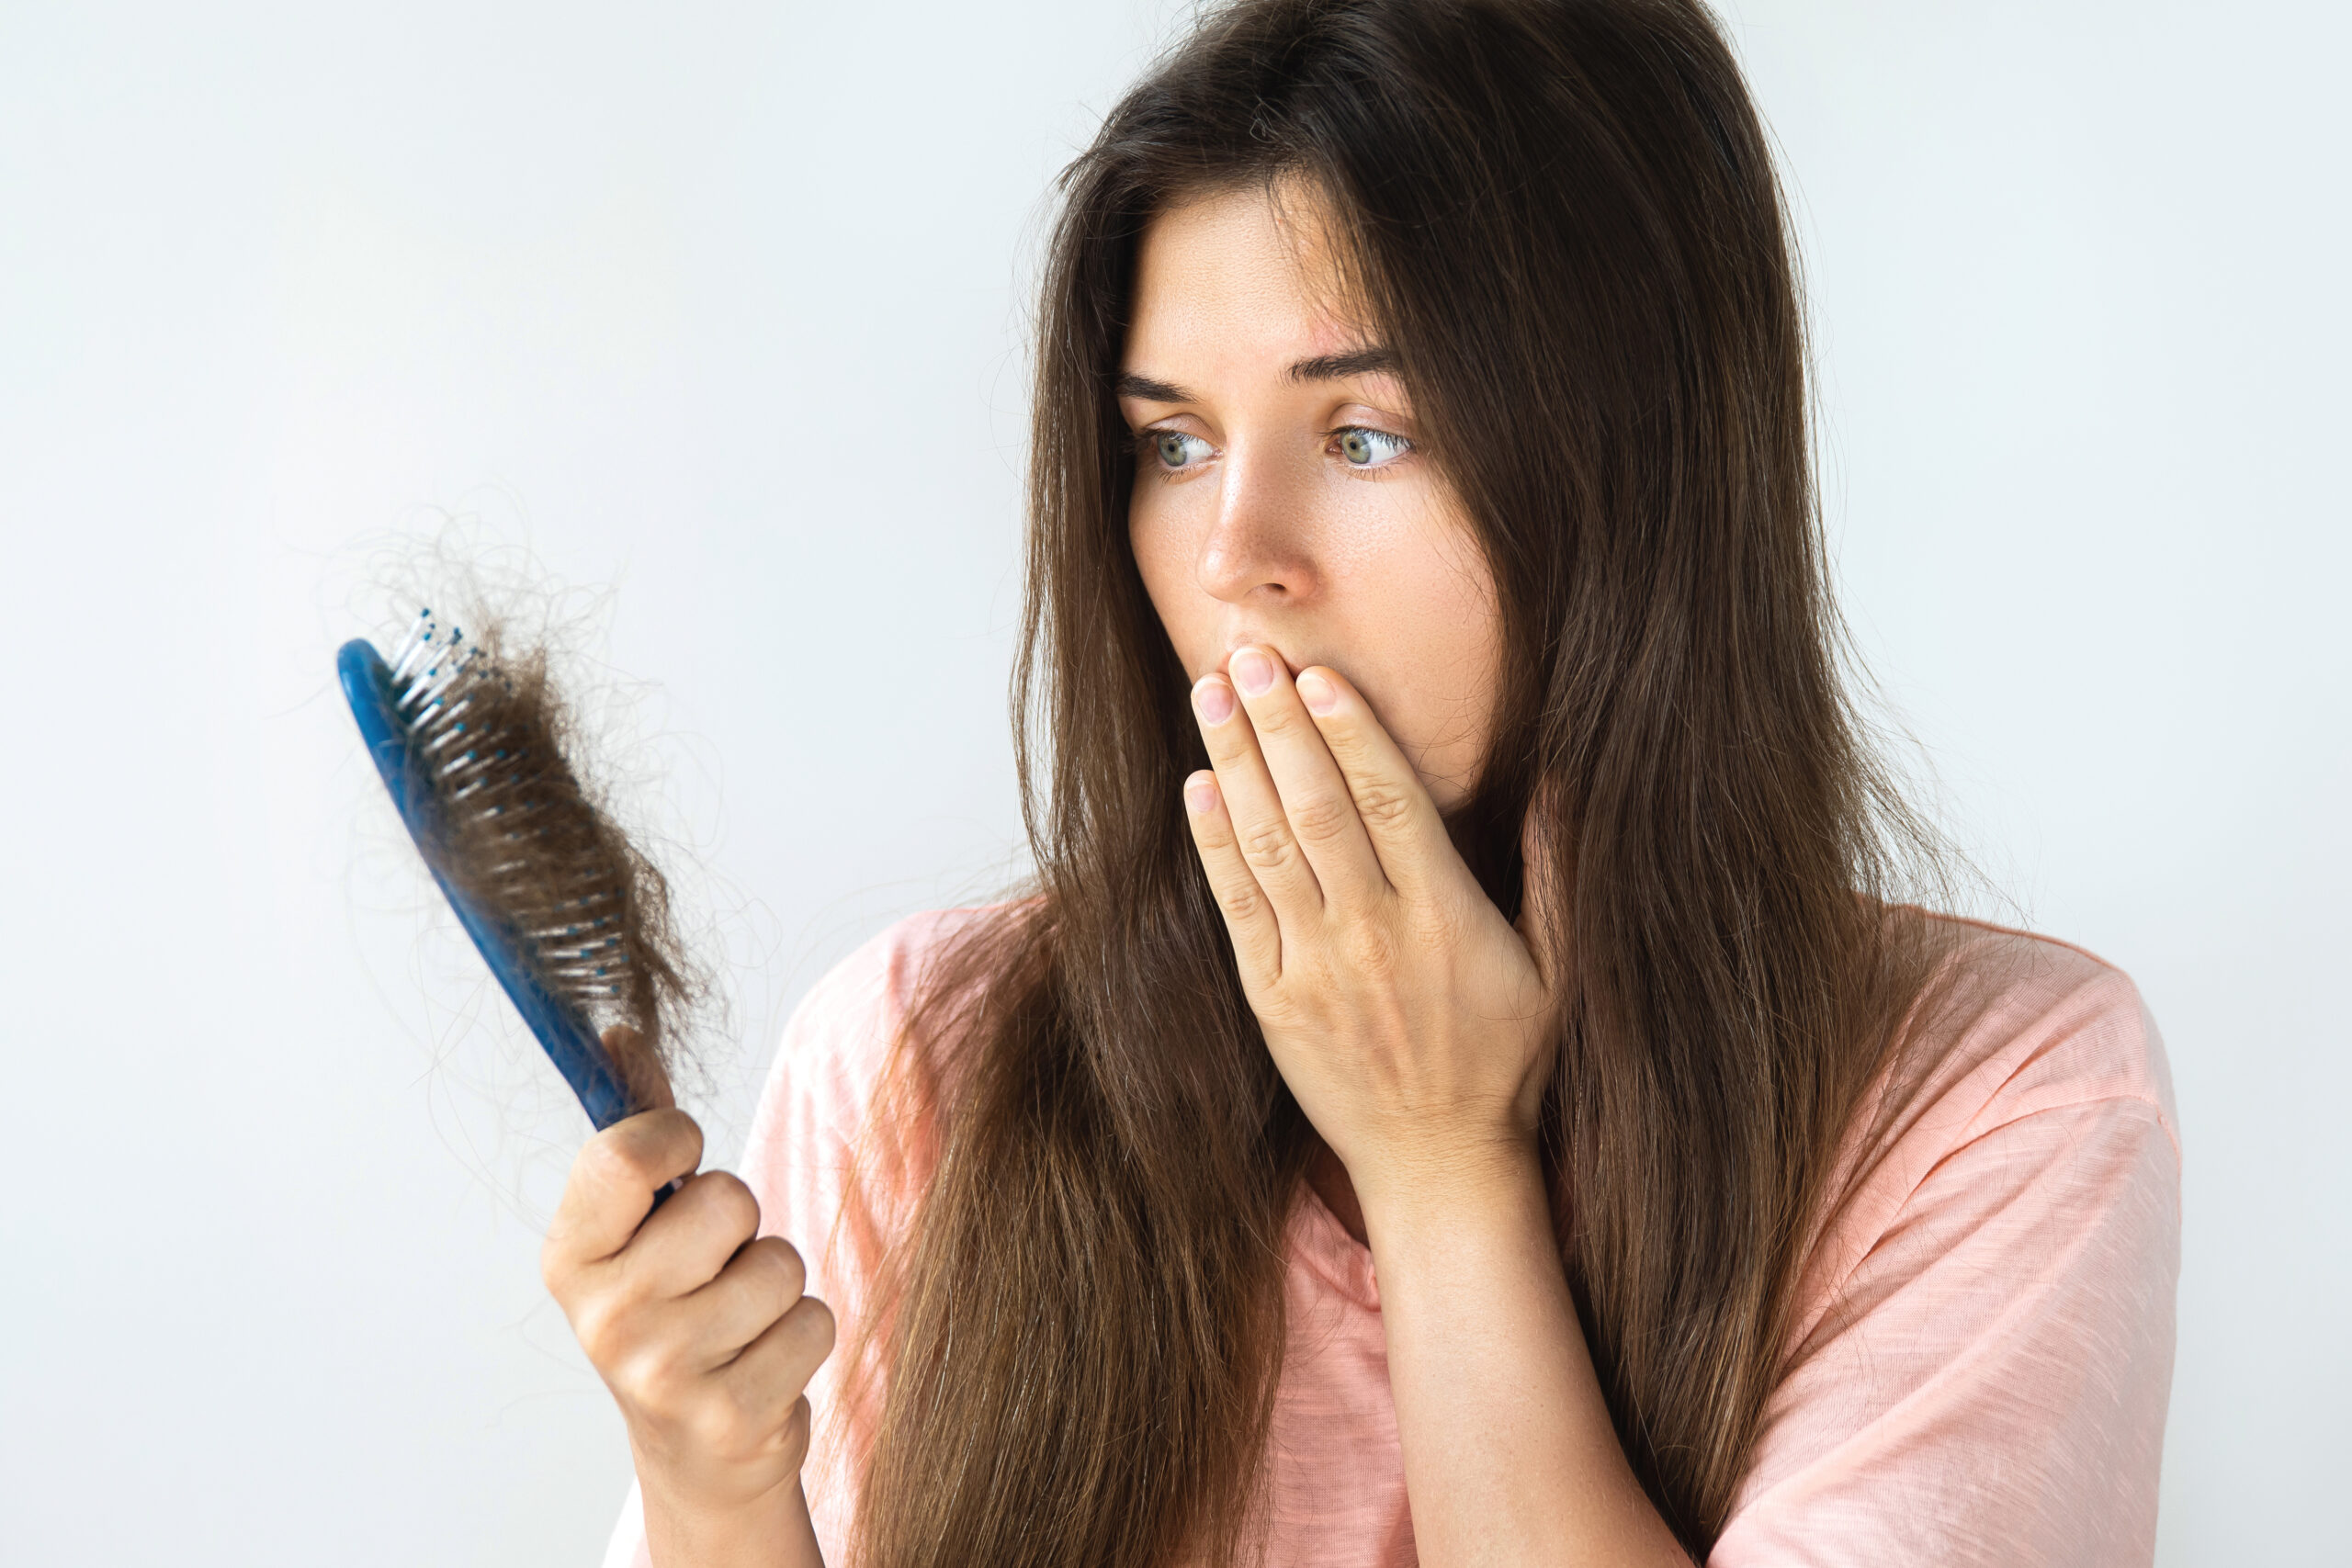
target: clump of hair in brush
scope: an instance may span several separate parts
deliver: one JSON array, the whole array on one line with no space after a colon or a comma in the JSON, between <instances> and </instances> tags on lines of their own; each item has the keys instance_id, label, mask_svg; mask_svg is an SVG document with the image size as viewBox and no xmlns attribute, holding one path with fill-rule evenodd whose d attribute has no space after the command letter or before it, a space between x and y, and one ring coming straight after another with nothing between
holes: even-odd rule
<instances>
[{"instance_id":1,"label":"clump of hair in brush","mask_svg":"<svg viewBox=\"0 0 2352 1568\"><path fill-rule=\"evenodd\" d=\"M551 675L546 647L518 644L494 617L445 626L428 608L389 659L398 707L426 765L439 827L423 847L434 869L452 888L517 935L524 961L548 992L572 1004L599 1032L619 1023L635 1033L612 1053L635 1104L660 1103L676 1059L684 1020L706 987L675 932L670 887L659 869L631 843L571 761L579 729Z\"/></svg>"}]
</instances>

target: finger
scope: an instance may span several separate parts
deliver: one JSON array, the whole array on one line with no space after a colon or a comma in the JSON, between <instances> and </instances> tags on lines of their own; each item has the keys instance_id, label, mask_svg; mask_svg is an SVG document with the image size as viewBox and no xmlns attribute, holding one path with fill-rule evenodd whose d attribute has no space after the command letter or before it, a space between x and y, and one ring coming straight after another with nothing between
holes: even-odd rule
<instances>
[{"instance_id":1,"label":"finger","mask_svg":"<svg viewBox=\"0 0 2352 1568\"><path fill-rule=\"evenodd\" d=\"M1347 784L1357 816L1388 881L1408 897L1425 897L1465 872L1434 803L1414 768L1353 686L1327 667L1316 666L1301 672L1297 684L1303 708L1308 713Z\"/></svg>"},{"instance_id":2,"label":"finger","mask_svg":"<svg viewBox=\"0 0 2352 1568\"><path fill-rule=\"evenodd\" d=\"M1246 864L1272 905L1278 920L1304 922L1319 917L1324 896L1291 828L1261 753L1249 718L1227 677L1212 673L1193 687L1194 708L1235 838Z\"/></svg>"},{"instance_id":3,"label":"finger","mask_svg":"<svg viewBox=\"0 0 2352 1568\"><path fill-rule=\"evenodd\" d=\"M805 1296L748 1346L718 1373L741 1409L784 1411L803 1394L813 1374L834 1348L838 1329L831 1310L819 1298Z\"/></svg>"},{"instance_id":4,"label":"finger","mask_svg":"<svg viewBox=\"0 0 2352 1568\"><path fill-rule=\"evenodd\" d=\"M710 1171L694 1177L646 1223L618 1260L634 1288L653 1298L683 1297L713 1281L742 1246L757 1234L761 1208L748 1187L730 1172Z\"/></svg>"},{"instance_id":5,"label":"finger","mask_svg":"<svg viewBox=\"0 0 2352 1568\"><path fill-rule=\"evenodd\" d=\"M1223 914L1242 978L1249 985L1269 984L1281 975L1281 934L1274 912L1240 851L1214 773L1204 770L1191 774L1183 787L1187 816L1205 874Z\"/></svg>"},{"instance_id":6,"label":"finger","mask_svg":"<svg viewBox=\"0 0 2352 1568\"><path fill-rule=\"evenodd\" d=\"M1388 883L1353 800L1349 783L1279 658L1264 648L1250 647L1235 651L1229 662L1230 676L1247 714L1285 818L1327 900L1344 910L1361 908L1388 891Z\"/></svg>"},{"instance_id":7,"label":"finger","mask_svg":"<svg viewBox=\"0 0 2352 1568\"><path fill-rule=\"evenodd\" d=\"M590 1138L577 1157L548 1232L542 1262L552 1284L557 1277L613 1257L628 1244L651 1208L657 1189L695 1169L704 1149L700 1127L685 1113L669 1108L627 1118Z\"/></svg>"},{"instance_id":8,"label":"finger","mask_svg":"<svg viewBox=\"0 0 2352 1568\"><path fill-rule=\"evenodd\" d=\"M781 1236L764 1236L745 1244L713 1279L684 1300L696 1318L695 1340L705 1370L727 1363L802 1300L806 1283L805 1265L798 1252Z\"/></svg>"}]
</instances>

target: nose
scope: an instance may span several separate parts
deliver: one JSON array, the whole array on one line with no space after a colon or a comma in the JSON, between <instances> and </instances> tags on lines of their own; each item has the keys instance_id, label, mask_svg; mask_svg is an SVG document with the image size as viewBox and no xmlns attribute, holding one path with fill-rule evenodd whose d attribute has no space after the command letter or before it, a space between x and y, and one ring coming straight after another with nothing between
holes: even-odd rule
<instances>
[{"instance_id":1,"label":"nose","mask_svg":"<svg viewBox=\"0 0 2352 1568\"><path fill-rule=\"evenodd\" d=\"M1311 547L1311 494L1286 465L1270 454L1250 452L1237 441L1225 457L1215 513L1194 559L1194 576L1201 589L1216 599L1233 604L1268 601L1291 605L1312 598L1320 584Z\"/></svg>"}]
</instances>

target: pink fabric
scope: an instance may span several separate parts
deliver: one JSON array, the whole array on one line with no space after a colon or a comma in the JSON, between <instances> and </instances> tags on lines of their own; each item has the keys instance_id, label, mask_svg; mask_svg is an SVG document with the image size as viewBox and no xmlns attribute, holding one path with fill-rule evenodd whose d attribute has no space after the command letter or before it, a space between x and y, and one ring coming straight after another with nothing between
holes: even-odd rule
<instances>
[{"instance_id":1,"label":"pink fabric","mask_svg":"<svg viewBox=\"0 0 2352 1568\"><path fill-rule=\"evenodd\" d=\"M1922 1068L1883 1081L1846 1142L1840 1203L1810 1251L1791 1362L1711 1568L1857 1564L2146 1564L2152 1560L2161 1442L2171 1373L2179 1217L2179 1157L2169 1073L2157 1032L2125 975L2077 949L2014 932L1955 922L1956 964L1969 982ZM1372 1258L1310 1194L1290 1227L1289 1335L1270 1448L1268 1563L1324 1568L1400 1568L1416 1562ZM924 952L969 910L912 917L875 939L818 985L788 1025L755 1121L742 1174L763 1201L763 1229L793 1237L811 1261L811 1288L838 1310L847 1343L874 1258L905 1223L904 1195L843 1209L848 1161L911 1182L924 1149L857 1147L878 1072ZM811 1392L821 1434L805 1477L828 1560L838 1565L856 1494L852 1455L871 1413L839 1409L839 1369L829 1365ZM606 1556L608 1568L649 1563L633 1492Z\"/></svg>"}]
</instances>

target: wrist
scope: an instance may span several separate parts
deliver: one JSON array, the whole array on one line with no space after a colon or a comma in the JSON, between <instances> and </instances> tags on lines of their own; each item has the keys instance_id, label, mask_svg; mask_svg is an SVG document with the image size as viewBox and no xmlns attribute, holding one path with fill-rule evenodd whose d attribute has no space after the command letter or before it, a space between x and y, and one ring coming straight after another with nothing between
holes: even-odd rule
<instances>
[{"instance_id":1,"label":"wrist","mask_svg":"<svg viewBox=\"0 0 2352 1568\"><path fill-rule=\"evenodd\" d=\"M800 1480L797 1473L774 1487L752 1495L723 1500L667 1485L641 1466L639 1471L646 1535L651 1561L661 1568L682 1563L705 1568L816 1568L821 1565Z\"/></svg>"},{"instance_id":2,"label":"wrist","mask_svg":"<svg viewBox=\"0 0 2352 1568\"><path fill-rule=\"evenodd\" d=\"M1383 1235L1400 1242L1425 1235L1466 1235L1500 1229L1517 1234L1536 1218L1549 1235L1549 1205L1539 1151L1533 1137L1499 1134L1490 1137L1426 1145L1406 1151L1360 1176L1350 1172L1376 1254Z\"/></svg>"}]
</instances>

